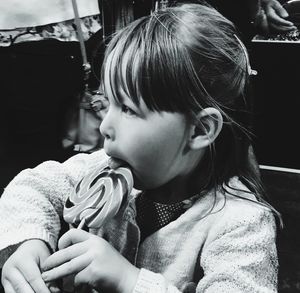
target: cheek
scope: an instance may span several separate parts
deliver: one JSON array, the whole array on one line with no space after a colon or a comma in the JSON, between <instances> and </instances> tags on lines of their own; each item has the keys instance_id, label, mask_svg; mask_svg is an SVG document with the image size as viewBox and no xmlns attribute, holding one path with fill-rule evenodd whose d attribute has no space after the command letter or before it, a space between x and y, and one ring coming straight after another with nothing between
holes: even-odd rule
<instances>
[{"instance_id":1,"label":"cheek","mask_svg":"<svg viewBox=\"0 0 300 293\"><path fill-rule=\"evenodd\" d=\"M180 168L184 146L186 144L187 130L186 124L181 116L172 114L158 115L154 114L148 120L137 120L129 125L126 122L121 124L122 129L117 136L119 138L118 143L133 169L133 172L138 181L143 182L148 187L155 187L165 183L180 172Z\"/></svg>"},{"instance_id":2,"label":"cheek","mask_svg":"<svg viewBox=\"0 0 300 293\"><path fill-rule=\"evenodd\" d=\"M131 155L130 155L132 159L138 168L139 169L148 168L146 167L151 168L151 169L160 164L161 161L162 151L159 143L158 145L156 140L155 142L155 137L147 136L141 136L133 142L133 141L129 142L131 143L131 147L130 149Z\"/></svg>"},{"instance_id":3,"label":"cheek","mask_svg":"<svg viewBox=\"0 0 300 293\"><path fill-rule=\"evenodd\" d=\"M180 141L176 141L170 138L166 137L162 138L153 136L154 137L147 136L145 139L141 138L137 142L132 149L131 155L133 159L134 171L136 176L137 182L143 182L143 187L152 188L159 186L169 181L178 170L176 168L178 160L180 160L181 155L182 151Z\"/></svg>"}]
</instances>

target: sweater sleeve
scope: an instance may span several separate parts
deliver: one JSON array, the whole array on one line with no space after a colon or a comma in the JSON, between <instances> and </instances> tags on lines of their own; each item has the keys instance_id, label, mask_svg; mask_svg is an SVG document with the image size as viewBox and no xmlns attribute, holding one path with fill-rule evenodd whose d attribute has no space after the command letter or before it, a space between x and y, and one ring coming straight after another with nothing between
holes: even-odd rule
<instances>
[{"instance_id":1,"label":"sweater sleeve","mask_svg":"<svg viewBox=\"0 0 300 293\"><path fill-rule=\"evenodd\" d=\"M277 292L277 270L278 268L275 235L276 227L273 215L267 208L261 207L257 204L253 203L248 209L242 206L233 210L229 209L225 212L219 221L215 225L209 235L201 255L200 264L204 271L204 276L198 284L196 292L215 293L215 292L246 293L273 293Z\"/></svg>"},{"instance_id":2,"label":"sweater sleeve","mask_svg":"<svg viewBox=\"0 0 300 293\"><path fill-rule=\"evenodd\" d=\"M167 281L163 276L163 275L155 273L145 269L141 269L138 278L136 285L133 292L134 293L180 293L180 291L174 286L167 282Z\"/></svg>"},{"instance_id":3,"label":"sweater sleeve","mask_svg":"<svg viewBox=\"0 0 300 293\"><path fill-rule=\"evenodd\" d=\"M40 239L44 241L55 251L60 229L60 220L62 216L63 207L67 197L73 189L75 184L88 172L106 162L106 156L103 151L99 151L92 154L80 154L73 157L63 163L52 161L45 162L32 169L26 169L19 173L9 184L6 188L0 200L0 268L12 252L13 253L20 244L29 239Z\"/></svg>"}]
</instances>

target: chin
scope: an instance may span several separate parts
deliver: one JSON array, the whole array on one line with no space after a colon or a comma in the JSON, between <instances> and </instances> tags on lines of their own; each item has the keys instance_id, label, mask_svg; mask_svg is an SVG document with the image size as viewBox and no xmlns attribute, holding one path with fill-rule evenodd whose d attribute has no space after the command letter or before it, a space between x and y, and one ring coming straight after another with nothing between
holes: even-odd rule
<instances>
[{"instance_id":1,"label":"chin","mask_svg":"<svg viewBox=\"0 0 300 293\"><path fill-rule=\"evenodd\" d=\"M138 190L145 190L150 189L148 184L142 181L133 173L134 183L134 188Z\"/></svg>"},{"instance_id":2,"label":"chin","mask_svg":"<svg viewBox=\"0 0 300 293\"><path fill-rule=\"evenodd\" d=\"M138 190L152 190L157 188L161 186L163 184L157 184L159 183L155 184L154 182L144 182L140 180L134 175L133 178L134 176L134 188Z\"/></svg>"},{"instance_id":3,"label":"chin","mask_svg":"<svg viewBox=\"0 0 300 293\"><path fill-rule=\"evenodd\" d=\"M133 187L138 190L145 190L147 189L145 185L134 175L133 176L134 180L134 184Z\"/></svg>"}]
</instances>

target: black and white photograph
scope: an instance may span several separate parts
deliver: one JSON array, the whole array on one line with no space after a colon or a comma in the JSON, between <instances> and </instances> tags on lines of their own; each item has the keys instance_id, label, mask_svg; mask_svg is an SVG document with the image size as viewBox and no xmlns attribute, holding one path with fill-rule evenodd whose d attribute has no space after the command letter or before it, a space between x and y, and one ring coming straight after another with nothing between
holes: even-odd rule
<instances>
[{"instance_id":1,"label":"black and white photograph","mask_svg":"<svg viewBox=\"0 0 300 293\"><path fill-rule=\"evenodd\" d=\"M300 34L300 0L0 0L0 134L0 293L295 293L300 292L300 142L299 136Z\"/></svg>"}]
</instances>

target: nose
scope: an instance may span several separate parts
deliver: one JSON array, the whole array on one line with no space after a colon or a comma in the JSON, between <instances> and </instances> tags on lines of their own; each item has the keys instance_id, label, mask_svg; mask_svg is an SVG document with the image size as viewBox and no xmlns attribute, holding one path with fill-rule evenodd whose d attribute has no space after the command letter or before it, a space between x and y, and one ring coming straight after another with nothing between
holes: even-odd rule
<instances>
[{"instance_id":1,"label":"nose","mask_svg":"<svg viewBox=\"0 0 300 293\"><path fill-rule=\"evenodd\" d=\"M113 140L115 135L114 124L115 116L112 110L111 111L111 107L110 106L104 117L101 123L100 127L100 131L106 140L107 139Z\"/></svg>"}]
</instances>

